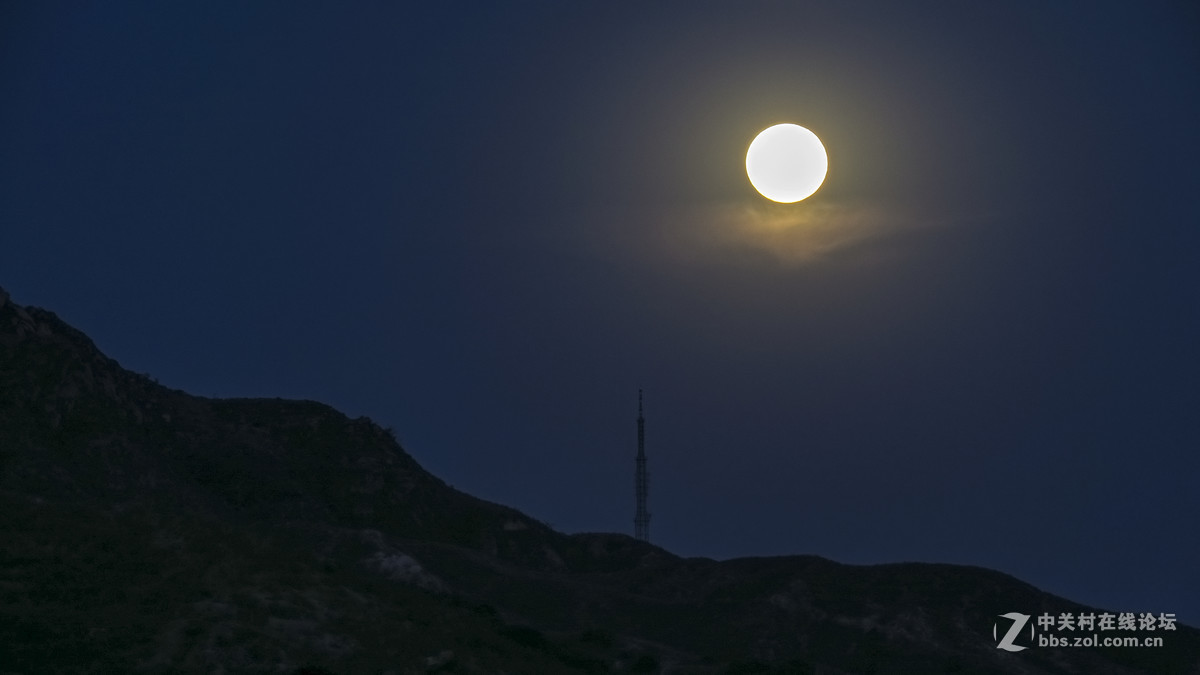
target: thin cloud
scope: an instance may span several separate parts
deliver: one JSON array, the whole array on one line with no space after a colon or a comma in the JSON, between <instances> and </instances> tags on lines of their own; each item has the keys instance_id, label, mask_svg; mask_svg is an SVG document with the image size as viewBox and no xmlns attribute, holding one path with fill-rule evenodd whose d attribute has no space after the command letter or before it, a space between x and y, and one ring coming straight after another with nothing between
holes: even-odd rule
<instances>
[{"instance_id":1,"label":"thin cloud","mask_svg":"<svg viewBox=\"0 0 1200 675\"><path fill-rule=\"evenodd\" d=\"M877 208L817 202L812 204L770 205L733 204L694 210L667 217L662 224L660 242L670 256L698 262L722 256L766 256L786 266L811 265L834 255L914 226L914 221L896 213L885 213Z\"/></svg>"}]
</instances>

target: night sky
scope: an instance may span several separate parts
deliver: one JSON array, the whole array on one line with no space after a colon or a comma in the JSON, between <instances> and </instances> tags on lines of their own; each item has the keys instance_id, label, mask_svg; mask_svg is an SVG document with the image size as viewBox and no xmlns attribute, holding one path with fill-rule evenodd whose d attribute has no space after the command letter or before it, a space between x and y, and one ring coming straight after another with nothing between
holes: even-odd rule
<instances>
[{"instance_id":1,"label":"night sky","mask_svg":"<svg viewBox=\"0 0 1200 675\"><path fill-rule=\"evenodd\" d=\"M679 555L717 558L810 553L849 563L944 562L994 567L1056 594L1114 611L1175 612L1183 623L1200 624L1200 420L1200 8L1184 1L1108 3L569 3L186 3L6 3L0 10L0 282L18 303L50 308L126 367L198 396L311 398L390 427L419 463L460 490L518 508L562 531L633 531L637 390L644 387L652 541ZM823 139L831 161L825 185L810 199L787 206L762 199L745 178L744 152L759 130L781 121L804 125Z\"/></svg>"}]
</instances>

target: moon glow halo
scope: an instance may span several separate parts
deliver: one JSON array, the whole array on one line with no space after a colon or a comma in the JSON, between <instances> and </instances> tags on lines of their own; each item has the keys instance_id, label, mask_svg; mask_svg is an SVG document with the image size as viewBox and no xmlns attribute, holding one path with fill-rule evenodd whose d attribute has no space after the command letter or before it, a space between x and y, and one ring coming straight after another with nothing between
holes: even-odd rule
<instances>
[{"instance_id":1,"label":"moon glow halo","mask_svg":"<svg viewBox=\"0 0 1200 675\"><path fill-rule=\"evenodd\" d=\"M770 127L759 133L749 146L746 158L746 167L748 178L757 191L767 198L780 203L794 203L811 196L823 184L828 168L828 158L824 146L814 133L803 127L793 124L779 124Z\"/></svg>"}]
</instances>

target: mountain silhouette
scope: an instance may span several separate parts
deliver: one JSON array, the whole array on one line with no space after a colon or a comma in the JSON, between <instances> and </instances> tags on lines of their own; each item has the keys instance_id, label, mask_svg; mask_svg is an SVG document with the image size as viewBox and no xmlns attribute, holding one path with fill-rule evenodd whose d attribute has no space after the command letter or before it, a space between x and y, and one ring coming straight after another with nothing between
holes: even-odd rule
<instances>
[{"instance_id":1,"label":"mountain silhouette","mask_svg":"<svg viewBox=\"0 0 1200 675\"><path fill-rule=\"evenodd\" d=\"M1200 631L1178 623L1173 630L1094 632L1106 636L1162 636L1162 647L1042 647L1022 633L1016 653L996 647L1013 622L999 616L1100 613L992 570L965 566L909 563L853 567L811 555L716 561L681 557L623 534L562 534L524 513L459 492L420 467L389 432L367 418L351 419L323 403L274 399L217 399L192 396L125 369L50 311L17 305L0 289L0 673L385 673L1200 673Z\"/></svg>"}]
</instances>

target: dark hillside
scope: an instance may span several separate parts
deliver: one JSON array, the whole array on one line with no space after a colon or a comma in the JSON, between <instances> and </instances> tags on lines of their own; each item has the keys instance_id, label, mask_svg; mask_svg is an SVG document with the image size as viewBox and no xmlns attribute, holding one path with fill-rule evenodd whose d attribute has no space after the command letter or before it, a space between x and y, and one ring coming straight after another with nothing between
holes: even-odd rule
<instances>
[{"instance_id":1,"label":"dark hillside","mask_svg":"<svg viewBox=\"0 0 1200 675\"><path fill-rule=\"evenodd\" d=\"M92 672L387 672L548 673L565 672L786 673L1200 673L1200 634L1188 627L1164 633L1163 648L1032 648L1016 654L998 650L992 632L1002 612L1080 612L1086 609L992 570L929 563L851 567L813 556L729 560L685 559L618 533L564 535L517 511L454 490L421 468L386 431L367 418L350 419L322 403L273 399L213 400L166 388L102 355L88 338L46 310L21 307L0 293L0 673Z\"/></svg>"}]
</instances>

